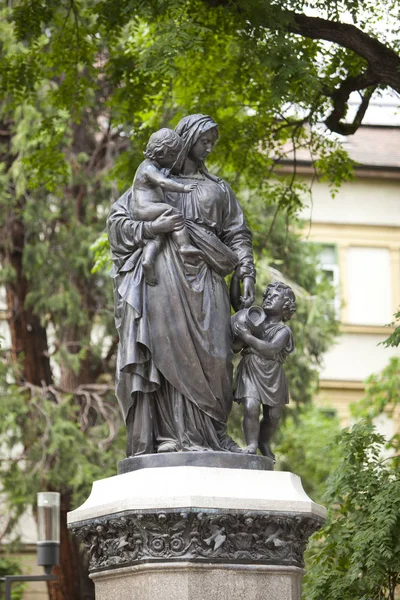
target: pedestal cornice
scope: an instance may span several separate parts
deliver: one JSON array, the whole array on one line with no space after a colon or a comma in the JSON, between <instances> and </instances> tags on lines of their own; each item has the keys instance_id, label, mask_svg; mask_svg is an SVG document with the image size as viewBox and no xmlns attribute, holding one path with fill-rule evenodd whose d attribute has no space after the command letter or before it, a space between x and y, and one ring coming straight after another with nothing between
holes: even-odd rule
<instances>
[{"instance_id":1,"label":"pedestal cornice","mask_svg":"<svg viewBox=\"0 0 400 600\"><path fill-rule=\"evenodd\" d=\"M253 564L303 566L303 555L308 539L323 523L322 517L310 514L260 511L254 512L191 509L186 511L176 510L155 512L151 511L130 512L111 517L104 517L74 524L70 529L85 545L89 553L90 571L94 572L149 562L189 562Z\"/></svg>"}]
</instances>

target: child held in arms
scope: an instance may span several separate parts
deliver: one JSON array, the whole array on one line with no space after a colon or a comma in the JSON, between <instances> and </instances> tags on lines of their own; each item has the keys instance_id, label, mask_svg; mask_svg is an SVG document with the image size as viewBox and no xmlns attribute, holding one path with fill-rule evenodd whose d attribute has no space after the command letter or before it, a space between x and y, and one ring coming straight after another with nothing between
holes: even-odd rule
<instances>
[{"instance_id":1,"label":"child held in arms","mask_svg":"<svg viewBox=\"0 0 400 600\"><path fill-rule=\"evenodd\" d=\"M167 128L163 128L151 135L144 153L146 158L139 166L135 174L132 187L133 191L133 219L140 221L153 221L162 214L171 214L175 210L163 201L163 191L188 193L196 187L197 183L192 183L185 185L170 179L159 170L163 168L172 169L182 149L182 140L176 132ZM157 281L155 273L155 262L162 244L162 236L158 236L148 241L143 251L142 265L146 282L150 285L155 285ZM201 255L201 251L191 245L189 235L185 226L180 229L172 232L173 239L176 244L181 255Z\"/></svg>"},{"instance_id":2,"label":"child held in arms","mask_svg":"<svg viewBox=\"0 0 400 600\"><path fill-rule=\"evenodd\" d=\"M243 430L247 445L243 452L255 454L258 447L263 455L276 459L270 448L271 437L277 428L284 405L289 402L289 396L287 380L282 366L288 355L294 351L294 344L291 329L283 323L290 319L296 310L296 298L291 288L280 282L274 282L267 287L263 297L263 308L265 316L256 327L251 317L253 310L262 311L258 307L242 310L233 317L234 349L237 351L241 345L242 357L238 369L234 392L235 401L244 404ZM262 419L260 424L260 406L262 406Z\"/></svg>"}]
</instances>

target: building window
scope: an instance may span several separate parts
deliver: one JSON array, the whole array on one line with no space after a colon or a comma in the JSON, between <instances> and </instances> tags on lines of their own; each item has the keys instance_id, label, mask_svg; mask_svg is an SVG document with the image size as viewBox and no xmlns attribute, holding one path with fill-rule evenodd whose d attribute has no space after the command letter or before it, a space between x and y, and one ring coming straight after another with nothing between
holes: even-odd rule
<instances>
[{"instance_id":1,"label":"building window","mask_svg":"<svg viewBox=\"0 0 400 600\"><path fill-rule=\"evenodd\" d=\"M0 349L3 351L11 347L10 331L9 326L7 320L7 308L6 289L4 285L0 285Z\"/></svg>"},{"instance_id":2,"label":"building window","mask_svg":"<svg viewBox=\"0 0 400 600\"><path fill-rule=\"evenodd\" d=\"M0 286L0 313L2 313L6 311L7 309L6 290L5 286L1 285ZM3 315L0 315L0 319L1 317Z\"/></svg>"},{"instance_id":3,"label":"building window","mask_svg":"<svg viewBox=\"0 0 400 600\"><path fill-rule=\"evenodd\" d=\"M348 320L350 324L381 326L392 321L392 295L391 272L391 257L389 248L357 247L349 247L347 258L348 277L347 294Z\"/></svg>"},{"instance_id":4,"label":"building window","mask_svg":"<svg viewBox=\"0 0 400 600\"><path fill-rule=\"evenodd\" d=\"M336 318L340 319L340 309L341 305L340 288L338 257L337 249L335 245L331 244L321 244L319 253L320 263L320 267L324 273L327 279L335 290L334 306Z\"/></svg>"}]
</instances>

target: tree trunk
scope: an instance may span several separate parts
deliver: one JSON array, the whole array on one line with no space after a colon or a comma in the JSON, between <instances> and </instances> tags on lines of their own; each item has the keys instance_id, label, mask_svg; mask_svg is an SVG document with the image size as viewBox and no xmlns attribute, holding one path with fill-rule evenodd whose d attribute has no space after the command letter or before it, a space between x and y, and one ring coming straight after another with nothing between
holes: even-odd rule
<instances>
[{"instance_id":1,"label":"tree trunk","mask_svg":"<svg viewBox=\"0 0 400 600\"><path fill-rule=\"evenodd\" d=\"M46 328L42 326L39 317L33 313L33 309L26 307L26 300L29 289L29 282L24 273L23 266L23 257L25 234L25 229L21 220L13 219L9 232L9 243L2 248L2 253L5 264L13 268L13 279L6 285L8 321L10 329L12 346L11 350L13 359L20 364L22 383L26 382L36 386L51 385L53 381L50 365ZM48 582L48 592L50 600L94 600L94 586L87 574L87 562L85 557L79 557L79 548L67 530L66 517L68 512L71 508L71 493L61 492L60 555L60 565L56 566L53 571L57 578L55 582ZM70 370L66 369L63 377L68 389L74 389L76 382L76 378Z\"/></svg>"},{"instance_id":2,"label":"tree trunk","mask_svg":"<svg viewBox=\"0 0 400 600\"><path fill-rule=\"evenodd\" d=\"M59 578L59 582L49 583L48 588L50 600L95 600L94 585L88 576L88 567L89 563L86 550L73 539L67 530L66 519L67 512L77 507L71 507L70 496L62 493L62 502L64 506L61 511L61 528L60 532L61 542L60 547L61 565L53 571ZM64 362L60 362L60 388L72 393L80 384L90 382L88 375L87 359L81 361L79 373L74 372L69 365ZM84 333L80 327L70 326L61 329L59 333L59 344L64 345L70 354L77 354L81 348L79 340Z\"/></svg>"},{"instance_id":3,"label":"tree trunk","mask_svg":"<svg viewBox=\"0 0 400 600\"><path fill-rule=\"evenodd\" d=\"M48 352L47 334L45 328L41 325L39 317L33 313L31 308L26 307L26 299L28 291L28 282L23 270L23 258L25 231L23 224L20 220L14 219L10 229L10 246L3 251L5 263L13 269L13 279L6 284L6 289L8 312L8 321L10 329L12 346L12 357L16 362L21 360L22 374L22 380L37 386L52 384L52 377Z\"/></svg>"},{"instance_id":4,"label":"tree trunk","mask_svg":"<svg viewBox=\"0 0 400 600\"><path fill-rule=\"evenodd\" d=\"M80 561L78 557L78 549L77 545L69 533L67 527L67 512L71 510L71 493L61 493L60 512L61 523L60 528L60 564L53 569L53 574L57 575L57 580L53 582L48 582L48 586L49 600L92 600L95 595L88 595L81 590ZM91 581L85 575L89 589L94 587Z\"/></svg>"}]
</instances>

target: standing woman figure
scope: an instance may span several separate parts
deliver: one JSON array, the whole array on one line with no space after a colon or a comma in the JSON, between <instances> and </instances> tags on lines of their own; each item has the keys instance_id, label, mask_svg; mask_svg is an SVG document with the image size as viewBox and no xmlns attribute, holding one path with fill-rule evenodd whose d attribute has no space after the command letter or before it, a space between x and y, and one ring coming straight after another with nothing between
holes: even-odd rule
<instances>
[{"instance_id":1,"label":"standing woman figure","mask_svg":"<svg viewBox=\"0 0 400 600\"><path fill-rule=\"evenodd\" d=\"M255 274L252 249L252 237L237 199L227 183L209 173L204 164L218 136L217 124L208 116L199 114L186 117L180 121L175 130L183 141L183 147L170 177L178 183L197 184L189 193L167 193L164 200L179 212L170 216L163 215L150 224L131 219L132 195L130 189L113 205L108 220L108 229L113 261L116 324L120 339L117 360L116 393L124 414L127 426L127 456L174 451L238 450L226 433L226 424L232 403L232 336L230 324L230 301L224 277L234 270L243 283L244 304L249 307L254 300L254 286ZM149 239L164 232L164 245L155 262L156 286L148 286L144 278L142 262L143 248ZM202 252L198 256L185 259L168 233L182 227L183 222L189 233L191 243Z\"/></svg>"}]
</instances>

